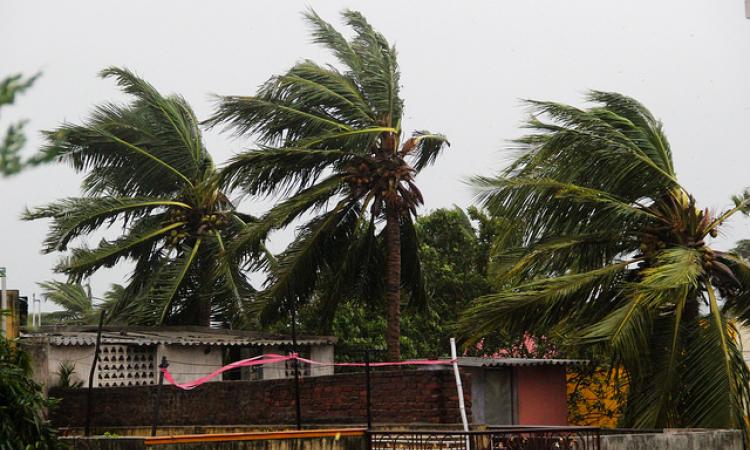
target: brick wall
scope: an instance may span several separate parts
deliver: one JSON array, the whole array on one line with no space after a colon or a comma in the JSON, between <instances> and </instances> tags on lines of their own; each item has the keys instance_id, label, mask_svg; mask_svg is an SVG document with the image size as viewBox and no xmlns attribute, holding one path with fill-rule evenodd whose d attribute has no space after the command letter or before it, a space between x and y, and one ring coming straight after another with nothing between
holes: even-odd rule
<instances>
[{"instance_id":1,"label":"brick wall","mask_svg":"<svg viewBox=\"0 0 750 450\"><path fill-rule=\"evenodd\" d=\"M294 424L295 417L293 382L289 380L268 380L264 381L226 381L205 384L191 391L183 391L173 386L165 385L161 394L160 425L187 425ZM393 371L372 373L372 386L373 420L380 423L460 423L456 386L452 371ZM364 374L351 373L302 379L300 391L302 416L304 424L360 424L366 422ZM152 422L155 386L140 386L136 387L97 388L92 391L92 427L138 426L148 425ZM50 414L53 424L60 427L79 427L84 425L86 389L54 389L50 390L50 396L61 399L60 405ZM468 415L471 410L471 382L468 374L462 373Z\"/></svg>"}]
</instances>

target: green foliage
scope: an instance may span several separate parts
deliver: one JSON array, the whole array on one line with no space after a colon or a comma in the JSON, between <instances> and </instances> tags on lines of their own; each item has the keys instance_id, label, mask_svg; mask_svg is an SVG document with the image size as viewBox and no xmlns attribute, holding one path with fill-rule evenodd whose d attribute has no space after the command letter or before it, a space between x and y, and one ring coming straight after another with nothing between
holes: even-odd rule
<instances>
[{"instance_id":1,"label":"green foliage","mask_svg":"<svg viewBox=\"0 0 750 450\"><path fill-rule=\"evenodd\" d=\"M59 364L57 373L59 377L59 381L58 386L64 388L79 388L83 386L83 380L74 380L74 376L76 367L75 363L70 361L63 361Z\"/></svg>"},{"instance_id":2,"label":"green foliage","mask_svg":"<svg viewBox=\"0 0 750 450\"><path fill-rule=\"evenodd\" d=\"M497 177L474 179L479 197L493 215L507 218L517 225L520 245L495 249L490 272L499 291L478 298L461 320L462 332L476 340L498 330L514 336L524 332L564 339L567 344L610 356L610 366L624 368L622 381L628 384L628 398L622 425L648 428L667 427L707 427L746 428L750 376L739 347L732 318L749 319L750 268L741 258L711 249L707 243L724 221L750 204L750 196L740 200L735 208L717 215L699 208L675 177L670 147L659 122L639 102L616 93L591 92L588 99L596 104L587 110L549 102L529 102L536 115L527 122L532 134L518 140L518 158Z\"/></svg>"},{"instance_id":3,"label":"green foliage","mask_svg":"<svg viewBox=\"0 0 750 450\"><path fill-rule=\"evenodd\" d=\"M0 337L0 450L51 449L64 448L56 439L56 432L50 426L45 417L45 410L54 406L54 402L46 398L41 387L31 379L31 369L28 357L26 353L14 347L9 341Z\"/></svg>"},{"instance_id":4,"label":"green foliage","mask_svg":"<svg viewBox=\"0 0 750 450\"><path fill-rule=\"evenodd\" d=\"M256 223L242 231L229 249L236 256L258 255L262 250L259 245L271 231L286 227L301 217L306 217L294 243L281 253L271 272L268 287L260 297L266 302L262 317L268 322L287 316L290 306L309 302L314 295L321 306L322 322L329 325L338 306L349 298L372 300L388 295L389 309L388 346L392 356L398 357L398 334L400 307L399 287L408 292L413 303L424 303L424 293L414 226L415 209L424 202L414 180L416 174L434 161L448 142L444 136L421 130L406 135L402 129L403 100L399 96L399 74L395 48L356 11L344 11L342 16L355 35L349 40L310 10L305 16L312 28L313 41L332 51L340 66L322 65L308 60L297 63L286 73L270 78L254 96L228 96L220 98L217 113L208 121L212 125L224 125L241 135L254 134L263 146L233 157L222 174L224 183L229 189L238 188L249 194L286 196Z\"/></svg>"},{"instance_id":5,"label":"green foliage","mask_svg":"<svg viewBox=\"0 0 750 450\"><path fill-rule=\"evenodd\" d=\"M125 105L105 104L98 107L83 125L66 124L46 133L47 145L43 152L85 174L83 184L84 196L65 199L24 213L25 220L51 219L52 223L44 245L44 253L66 252L55 270L67 275L71 283L78 283L100 269L111 267L121 261L132 261L135 265L125 289L117 289L106 306L109 320L119 319L135 324L155 325L160 323L208 325L212 320L240 325L245 319L248 299L253 290L239 269L246 260L228 257L225 247L253 218L238 212L219 187L219 175L203 143L198 121L189 105L179 96L163 96L152 86L128 70L109 68L101 72L102 77L114 79L132 101ZM91 301L82 298L80 288L55 286L61 295L56 299L72 312L74 320L91 321ZM122 227L122 236L113 240L104 240L94 249L84 245L68 248L71 242L114 224Z\"/></svg>"},{"instance_id":6,"label":"green foliage","mask_svg":"<svg viewBox=\"0 0 750 450\"><path fill-rule=\"evenodd\" d=\"M95 325L99 323L101 312L105 313L104 324L123 324L128 323L128 308L121 307L127 300L127 290L123 285L113 284L110 288L96 304L92 303L94 299L91 295L90 288L79 283L67 283L56 281L37 283L42 288L44 298L52 302L63 310L44 313L43 321L47 324L80 325Z\"/></svg>"},{"instance_id":7,"label":"green foliage","mask_svg":"<svg viewBox=\"0 0 750 450\"><path fill-rule=\"evenodd\" d=\"M39 154L25 160L22 159L21 152L27 141L24 131L27 120L21 120L9 125L4 135L0 135L0 175L7 176L17 174L25 167L38 165L49 160L46 156ZM16 97L31 87L41 74L36 74L30 77L25 78L20 74L15 74L0 80L0 107L11 105L15 102Z\"/></svg>"},{"instance_id":8,"label":"green foliage","mask_svg":"<svg viewBox=\"0 0 750 450\"><path fill-rule=\"evenodd\" d=\"M401 318L402 330L400 341L403 357L409 358L445 356L449 354L449 339L455 335L454 323L473 298L491 292L491 287L486 277L487 266L492 244L505 235L506 222L491 218L476 208L469 208L468 214L456 206L452 209L438 209L418 218L415 227L419 244L419 257L425 282L425 291L428 298L426 306L406 308ZM384 335L386 330L386 305L382 296L365 301L360 297L349 297L339 304L330 322L323 321L321 310L326 307L316 296L300 313L300 326L304 332L332 334L340 338L336 357L342 360L361 360L362 352L349 350L369 348L380 349L385 347ZM288 316L276 325L276 330L288 332ZM512 343L507 340L499 340L493 344L498 348L509 347Z\"/></svg>"}]
</instances>

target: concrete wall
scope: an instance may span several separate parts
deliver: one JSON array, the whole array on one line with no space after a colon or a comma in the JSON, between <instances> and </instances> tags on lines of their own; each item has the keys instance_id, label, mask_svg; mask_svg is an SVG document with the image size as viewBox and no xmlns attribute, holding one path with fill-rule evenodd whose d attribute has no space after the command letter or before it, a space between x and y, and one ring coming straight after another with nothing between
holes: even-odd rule
<instances>
[{"instance_id":1,"label":"concrete wall","mask_svg":"<svg viewBox=\"0 0 750 450\"><path fill-rule=\"evenodd\" d=\"M86 386L88 383L88 379L94 355L94 346L68 346L64 347L58 346L48 346L49 350L47 376L46 382L49 383L49 387L57 386L59 383L59 371L61 363L66 362L74 365L75 371L71 377L74 381L82 381Z\"/></svg>"},{"instance_id":2,"label":"concrete wall","mask_svg":"<svg viewBox=\"0 0 750 450\"><path fill-rule=\"evenodd\" d=\"M320 346L315 346L311 348L310 359L324 363L329 364L334 362L334 345L322 345ZM319 376L334 375L334 367L331 365L323 365L319 366L313 365L310 369L310 376Z\"/></svg>"},{"instance_id":3,"label":"concrete wall","mask_svg":"<svg viewBox=\"0 0 750 450\"><path fill-rule=\"evenodd\" d=\"M517 392L517 416L519 425L552 425L563 426L567 425L568 410L567 405L567 388L565 366L531 366L529 367L516 367L514 376Z\"/></svg>"},{"instance_id":4,"label":"concrete wall","mask_svg":"<svg viewBox=\"0 0 750 450\"><path fill-rule=\"evenodd\" d=\"M159 345L157 349L155 362L157 365L161 363L162 357L166 357L169 364L169 371L173 376L177 383L184 383L208 375L223 366L222 347L199 346ZM221 381L223 377L219 376L210 381Z\"/></svg>"},{"instance_id":5,"label":"concrete wall","mask_svg":"<svg viewBox=\"0 0 750 450\"><path fill-rule=\"evenodd\" d=\"M708 430L704 431L676 430L663 433L601 435L601 450L701 450L706 449L743 450L742 433L738 430Z\"/></svg>"}]
</instances>

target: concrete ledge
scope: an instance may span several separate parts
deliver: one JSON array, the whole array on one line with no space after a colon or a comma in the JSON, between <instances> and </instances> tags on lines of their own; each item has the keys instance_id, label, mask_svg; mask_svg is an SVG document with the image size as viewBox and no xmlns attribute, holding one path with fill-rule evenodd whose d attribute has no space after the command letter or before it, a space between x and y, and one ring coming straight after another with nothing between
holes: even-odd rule
<instances>
[{"instance_id":1,"label":"concrete ledge","mask_svg":"<svg viewBox=\"0 0 750 450\"><path fill-rule=\"evenodd\" d=\"M738 430L678 430L666 430L662 433L638 433L636 429L632 431L639 434L601 434L601 450L696 450L711 449L734 450L743 450L742 432Z\"/></svg>"}]
</instances>

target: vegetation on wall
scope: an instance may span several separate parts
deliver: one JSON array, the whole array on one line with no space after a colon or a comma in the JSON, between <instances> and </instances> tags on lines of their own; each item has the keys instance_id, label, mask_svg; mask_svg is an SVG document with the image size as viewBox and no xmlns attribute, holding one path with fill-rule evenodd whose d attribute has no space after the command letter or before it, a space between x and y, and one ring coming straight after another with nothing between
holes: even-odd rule
<instances>
[{"instance_id":1,"label":"vegetation on wall","mask_svg":"<svg viewBox=\"0 0 750 450\"><path fill-rule=\"evenodd\" d=\"M54 406L54 402L46 397L42 388L31 379L31 368L28 355L14 346L10 341L0 336L0 450L12 450L32 448L41 450L63 448L57 440L55 430L51 428L46 418L46 410Z\"/></svg>"}]
</instances>

